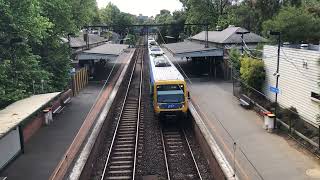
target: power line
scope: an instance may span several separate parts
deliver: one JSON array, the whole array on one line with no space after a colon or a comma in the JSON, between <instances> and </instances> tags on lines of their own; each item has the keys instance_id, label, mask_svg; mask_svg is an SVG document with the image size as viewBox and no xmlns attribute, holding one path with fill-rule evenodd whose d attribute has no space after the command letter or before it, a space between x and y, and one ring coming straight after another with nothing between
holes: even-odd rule
<instances>
[{"instance_id":1,"label":"power line","mask_svg":"<svg viewBox=\"0 0 320 180\"><path fill-rule=\"evenodd\" d=\"M239 148L241 152L247 160L249 163L254 169L257 173L259 177L263 180L264 179L261 175L257 168L254 165L249 159L244 152L241 147L242 146L237 147ZM218 122L220 125L228 135L231 140L235 143L236 143L236 141L229 131L224 125L218 118L215 118ZM175 63L178 64L178 65L180 69L192 85L192 81L191 80L184 71L178 62ZM160 34L162 38L163 38L160 31L159 32ZM176 60L174 57L173 58ZM260 91L258 91L256 90L258 92ZM254 88L253 89L255 90ZM235 160L235 157L234 158Z\"/></svg>"},{"instance_id":2,"label":"power line","mask_svg":"<svg viewBox=\"0 0 320 180\"><path fill-rule=\"evenodd\" d=\"M292 61L295 61L290 58L286 55L285 51L281 48L282 52L284 55L284 59L295 67L296 70L307 79L310 81L314 82L319 83L319 81L316 81L311 79L300 70L294 62L292 62ZM292 60L291 62L290 60L291 60Z\"/></svg>"},{"instance_id":3,"label":"power line","mask_svg":"<svg viewBox=\"0 0 320 180\"><path fill-rule=\"evenodd\" d=\"M297 71L307 79L310 81L314 82L319 83L319 81L316 81L311 79L300 70L294 62L291 62L295 60L293 60L287 56L283 48L281 48L282 54L283 52L284 58L282 58L294 66ZM256 59L262 59L257 57L256 57L250 54L250 52L249 52L245 49L244 49L246 53L248 53L249 56ZM251 51L253 50L249 48L243 38L242 41L243 41L246 48L250 51ZM277 57L276 54L275 56L271 56L267 57L268 56L263 56L263 60L265 59ZM263 53L264 53L264 52L260 50L255 50Z\"/></svg>"}]
</instances>

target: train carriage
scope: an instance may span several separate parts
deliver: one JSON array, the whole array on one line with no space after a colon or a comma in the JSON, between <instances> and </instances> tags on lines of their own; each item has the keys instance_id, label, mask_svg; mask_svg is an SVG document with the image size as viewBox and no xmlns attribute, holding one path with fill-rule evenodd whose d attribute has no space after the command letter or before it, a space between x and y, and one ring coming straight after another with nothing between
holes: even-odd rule
<instances>
[{"instance_id":1,"label":"train carriage","mask_svg":"<svg viewBox=\"0 0 320 180\"><path fill-rule=\"evenodd\" d=\"M173 116L182 115L186 115L188 108L188 95L189 95L184 77L180 73L174 65L163 52L160 47L156 46L149 46L150 73L151 92L153 99L153 104L156 115Z\"/></svg>"}]
</instances>

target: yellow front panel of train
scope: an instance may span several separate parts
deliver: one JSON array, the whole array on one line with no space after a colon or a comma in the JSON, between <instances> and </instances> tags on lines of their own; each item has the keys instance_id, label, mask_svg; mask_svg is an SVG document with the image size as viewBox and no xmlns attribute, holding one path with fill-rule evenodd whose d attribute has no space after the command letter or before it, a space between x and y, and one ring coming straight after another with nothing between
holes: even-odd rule
<instances>
[{"instance_id":1,"label":"yellow front panel of train","mask_svg":"<svg viewBox=\"0 0 320 180\"><path fill-rule=\"evenodd\" d=\"M181 112L186 113L188 109L188 94L185 81L176 80L171 80L169 81L161 81L155 82L153 91L153 96L154 110L156 114L158 114L162 112ZM178 94L170 94L169 92L180 93ZM165 98L161 97L165 95Z\"/></svg>"}]
</instances>

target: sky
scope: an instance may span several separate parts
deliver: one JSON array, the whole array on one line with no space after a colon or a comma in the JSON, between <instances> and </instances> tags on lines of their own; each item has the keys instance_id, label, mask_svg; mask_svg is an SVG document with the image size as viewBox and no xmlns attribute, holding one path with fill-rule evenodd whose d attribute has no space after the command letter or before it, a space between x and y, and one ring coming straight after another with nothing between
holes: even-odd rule
<instances>
[{"instance_id":1,"label":"sky","mask_svg":"<svg viewBox=\"0 0 320 180\"><path fill-rule=\"evenodd\" d=\"M117 6L122 12L124 12L136 15L142 14L145 16L155 16L155 15L160 13L160 10L165 9L166 9L172 12L175 10L179 10L182 9L182 4L178 1L180 0L96 0L99 8L103 8L104 7L110 2L111 2Z\"/></svg>"}]
</instances>

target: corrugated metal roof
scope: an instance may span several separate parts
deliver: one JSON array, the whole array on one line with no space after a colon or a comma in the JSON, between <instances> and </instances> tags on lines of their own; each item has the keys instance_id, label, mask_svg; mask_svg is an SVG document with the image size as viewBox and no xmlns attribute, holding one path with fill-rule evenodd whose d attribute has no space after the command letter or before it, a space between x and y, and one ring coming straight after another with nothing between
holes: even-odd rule
<instances>
[{"instance_id":1,"label":"corrugated metal roof","mask_svg":"<svg viewBox=\"0 0 320 180\"><path fill-rule=\"evenodd\" d=\"M83 53L88 54L95 54L112 55L119 55L123 50L128 48L129 47L128 45L118 44L104 44L93 48L89 50L84 51Z\"/></svg>"},{"instance_id":2,"label":"corrugated metal roof","mask_svg":"<svg viewBox=\"0 0 320 180\"><path fill-rule=\"evenodd\" d=\"M48 103L60 94L60 92L54 92L56 93L51 93L45 94L35 95L25 99L16 102L10 105L4 109L0 111L0 137L4 136L7 133L12 129L19 125L19 124L31 115L42 108L42 107Z\"/></svg>"},{"instance_id":3,"label":"corrugated metal roof","mask_svg":"<svg viewBox=\"0 0 320 180\"><path fill-rule=\"evenodd\" d=\"M208 31L208 41L220 44L232 44L241 43L241 35L235 33L238 32L247 32L249 31L245 29L240 27L230 27L228 28L227 28L222 31ZM265 42L268 40L252 32L248 33L250 34L245 34L244 37L245 42L248 43L254 43ZM205 41L205 37L206 31L202 31L202 32L190 38L191 39L203 41Z\"/></svg>"},{"instance_id":4,"label":"corrugated metal roof","mask_svg":"<svg viewBox=\"0 0 320 180\"><path fill-rule=\"evenodd\" d=\"M86 46L86 42L84 40L83 33L79 33L81 34L77 37L71 37L70 40L70 46L73 48L77 48L81 47ZM95 44L101 42L105 42L108 40L95 34L89 34L89 44Z\"/></svg>"},{"instance_id":5,"label":"corrugated metal roof","mask_svg":"<svg viewBox=\"0 0 320 180\"><path fill-rule=\"evenodd\" d=\"M205 48L205 45L197 43L191 42L181 42L179 43L175 43L167 44L163 45L168 49L170 49L171 52L175 54L184 53L199 51L205 51L216 50L219 48Z\"/></svg>"}]
</instances>

